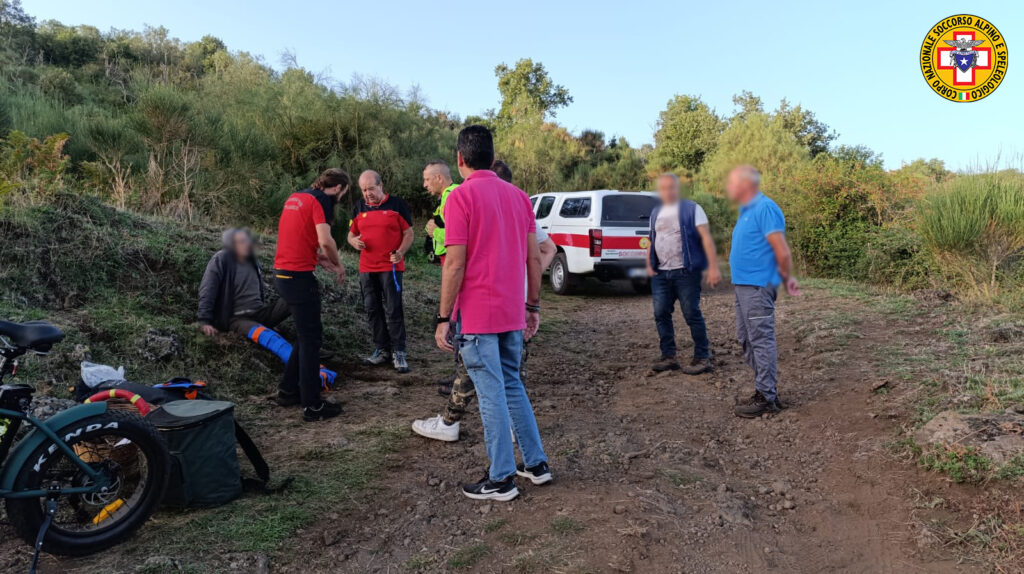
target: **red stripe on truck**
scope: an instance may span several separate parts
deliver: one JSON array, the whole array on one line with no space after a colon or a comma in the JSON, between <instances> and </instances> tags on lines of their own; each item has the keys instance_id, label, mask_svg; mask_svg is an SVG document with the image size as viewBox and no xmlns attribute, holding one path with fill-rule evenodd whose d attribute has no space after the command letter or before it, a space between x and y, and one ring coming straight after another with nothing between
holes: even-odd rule
<instances>
[{"instance_id":1,"label":"red stripe on truck","mask_svg":"<svg viewBox=\"0 0 1024 574\"><path fill-rule=\"evenodd\" d=\"M638 249L643 249L640 244L641 240L645 238L640 236L615 236L603 235L603 249L607 250ZM567 247L590 248L590 236L583 234L553 233L549 235L556 245Z\"/></svg>"}]
</instances>

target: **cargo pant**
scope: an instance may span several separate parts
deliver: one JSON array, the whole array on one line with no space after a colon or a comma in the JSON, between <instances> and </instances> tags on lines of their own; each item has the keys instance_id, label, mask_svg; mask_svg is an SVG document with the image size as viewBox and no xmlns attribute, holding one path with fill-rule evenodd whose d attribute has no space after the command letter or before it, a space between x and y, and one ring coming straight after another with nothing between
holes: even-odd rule
<instances>
[{"instance_id":1,"label":"cargo pant","mask_svg":"<svg viewBox=\"0 0 1024 574\"><path fill-rule=\"evenodd\" d=\"M475 386L467 371L456 346L456 372L452 387L443 417L445 423L450 425L461 420L476 395ZM520 369L520 377L525 385L525 368L529 354L528 343L524 341Z\"/></svg>"},{"instance_id":2,"label":"cargo pant","mask_svg":"<svg viewBox=\"0 0 1024 574\"><path fill-rule=\"evenodd\" d=\"M777 292L776 288L745 285L734 286L737 337L742 346L745 360L754 372L755 387L769 402L777 399L777 347L775 333L775 303Z\"/></svg>"}]
</instances>

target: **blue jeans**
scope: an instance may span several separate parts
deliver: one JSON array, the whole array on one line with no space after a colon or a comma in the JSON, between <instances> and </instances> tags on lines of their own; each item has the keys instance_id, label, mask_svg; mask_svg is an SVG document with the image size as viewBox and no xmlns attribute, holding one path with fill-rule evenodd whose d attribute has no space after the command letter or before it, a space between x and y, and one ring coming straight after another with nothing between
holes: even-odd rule
<instances>
[{"instance_id":1,"label":"blue jeans","mask_svg":"<svg viewBox=\"0 0 1024 574\"><path fill-rule=\"evenodd\" d=\"M461 359L475 386L483 425L487 453L491 463L489 476L492 481L500 482L514 475L516 471L514 447L509 428L514 432L525 466L530 467L548 461L542 446L537 424L532 407L520 377L520 366L522 358L523 336L521 330L496 334L458 334L457 342Z\"/></svg>"},{"instance_id":2,"label":"blue jeans","mask_svg":"<svg viewBox=\"0 0 1024 574\"><path fill-rule=\"evenodd\" d=\"M700 309L700 301L702 272L683 269L660 271L650 279L653 298L654 316L660 341L662 357L675 357L677 351L673 321L674 302L679 302L694 343L694 359L710 358L710 345L707 335L705 321Z\"/></svg>"}]
</instances>

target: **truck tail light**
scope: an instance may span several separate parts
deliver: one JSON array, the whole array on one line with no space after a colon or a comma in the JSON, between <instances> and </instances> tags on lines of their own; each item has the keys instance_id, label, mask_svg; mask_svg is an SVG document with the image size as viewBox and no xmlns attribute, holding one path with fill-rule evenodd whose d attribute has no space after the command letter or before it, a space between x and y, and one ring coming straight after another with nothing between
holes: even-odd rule
<instances>
[{"instance_id":1,"label":"truck tail light","mask_svg":"<svg viewBox=\"0 0 1024 574\"><path fill-rule=\"evenodd\" d=\"M599 229L591 229L589 233L590 245L590 257L602 257L603 241L603 232Z\"/></svg>"}]
</instances>

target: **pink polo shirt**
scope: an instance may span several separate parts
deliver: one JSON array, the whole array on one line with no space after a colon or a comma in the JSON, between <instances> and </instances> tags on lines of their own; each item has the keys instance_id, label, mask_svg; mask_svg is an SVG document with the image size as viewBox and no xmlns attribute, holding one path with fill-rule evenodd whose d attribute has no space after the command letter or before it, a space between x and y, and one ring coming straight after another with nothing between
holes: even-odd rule
<instances>
[{"instance_id":1,"label":"pink polo shirt","mask_svg":"<svg viewBox=\"0 0 1024 574\"><path fill-rule=\"evenodd\" d=\"M525 329L525 296L522 287L526 279L527 235L537 230L529 198L522 190L502 180L488 169L474 172L450 194L444 207L445 246L466 245L466 266L464 280L456 302L462 321L462 332L468 334L493 334Z\"/></svg>"}]
</instances>

